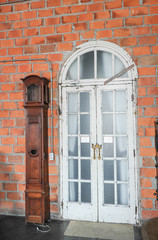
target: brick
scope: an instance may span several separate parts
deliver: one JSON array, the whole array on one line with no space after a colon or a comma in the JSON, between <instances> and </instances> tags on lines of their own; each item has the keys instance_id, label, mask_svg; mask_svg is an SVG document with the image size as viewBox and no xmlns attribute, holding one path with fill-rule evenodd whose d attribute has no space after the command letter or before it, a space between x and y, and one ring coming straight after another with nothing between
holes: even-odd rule
<instances>
[{"instance_id":1,"label":"brick","mask_svg":"<svg viewBox=\"0 0 158 240\"><path fill-rule=\"evenodd\" d=\"M58 43L57 46L57 51L72 51L73 47L72 43Z\"/></svg>"},{"instance_id":2,"label":"brick","mask_svg":"<svg viewBox=\"0 0 158 240\"><path fill-rule=\"evenodd\" d=\"M150 127L146 127L148 128L145 128L145 136L154 137L155 135L155 129Z\"/></svg>"},{"instance_id":3,"label":"brick","mask_svg":"<svg viewBox=\"0 0 158 240\"><path fill-rule=\"evenodd\" d=\"M1 40L1 44L0 42L1 48L9 47L7 48L12 47L14 46L14 41L10 39L8 40Z\"/></svg>"},{"instance_id":4,"label":"brick","mask_svg":"<svg viewBox=\"0 0 158 240\"><path fill-rule=\"evenodd\" d=\"M158 211L156 210L151 210L153 211L149 210L142 210L142 219L148 219L156 217L158 217Z\"/></svg>"},{"instance_id":5,"label":"brick","mask_svg":"<svg viewBox=\"0 0 158 240\"><path fill-rule=\"evenodd\" d=\"M8 98L8 93L4 93L0 92L0 100L7 100Z\"/></svg>"},{"instance_id":6,"label":"brick","mask_svg":"<svg viewBox=\"0 0 158 240\"><path fill-rule=\"evenodd\" d=\"M142 68L138 68L139 77L140 76L154 75L156 74L156 68L154 67L140 67Z\"/></svg>"},{"instance_id":7,"label":"brick","mask_svg":"<svg viewBox=\"0 0 158 240\"><path fill-rule=\"evenodd\" d=\"M8 54L11 55L22 55L23 53L23 48L21 47L17 48L9 48L8 50Z\"/></svg>"},{"instance_id":8,"label":"brick","mask_svg":"<svg viewBox=\"0 0 158 240\"><path fill-rule=\"evenodd\" d=\"M2 84L1 87L1 91L15 91L15 84L13 83L9 83L11 84Z\"/></svg>"},{"instance_id":9,"label":"brick","mask_svg":"<svg viewBox=\"0 0 158 240\"><path fill-rule=\"evenodd\" d=\"M71 13L78 13L85 12L86 8L86 5L74 5L76 6L71 6Z\"/></svg>"},{"instance_id":10,"label":"brick","mask_svg":"<svg viewBox=\"0 0 158 240\"><path fill-rule=\"evenodd\" d=\"M157 24L158 22L158 15L153 15L155 16L145 16L144 18L144 22L146 25L150 24L149 25L153 24Z\"/></svg>"},{"instance_id":11,"label":"brick","mask_svg":"<svg viewBox=\"0 0 158 240\"><path fill-rule=\"evenodd\" d=\"M91 39L95 38L95 32L93 31L86 31L82 33L81 34L82 38L85 39Z\"/></svg>"},{"instance_id":12,"label":"brick","mask_svg":"<svg viewBox=\"0 0 158 240\"><path fill-rule=\"evenodd\" d=\"M22 3L18 4L15 4L14 9L15 7L15 12L20 11L25 11L29 10L29 4L27 3Z\"/></svg>"},{"instance_id":13,"label":"brick","mask_svg":"<svg viewBox=\"0 0 158 240\"><path fill-rule=\"evenodd\" d=\"M16 192L8 192L7 194L7 198L10 200L21 200L21 194Z\"/></svg>"},{"instance_id":14,"label":"brick","mask_svg":"<svg viewBox=\"0 0 158 240\"><path fill-rule=\"evenodd\" d=\"M151 208L149 209L153 208L153 205L152 200L148 199L142 199L141 202L141 207L144 208L148 208L146 209Z\"/></svg>"},{"instance_id":15,"label":"brick","mask_svg":"<svg viewBox=\"0 0 158 240\"><path fill-rule=\"evenodd\" d=\"M141 178L143 179L140 179L140 182L142 189L143 187L146 188L152 187L152 183L150 179L145 178Z\"/></svg>"},{"instance_id":16,"label":"brick","mask_svg":"<svg viewBox=\"0 0 158 240\"><path fill-rule=\"evenodd\" d=\"M102 11L103 9L103 3L97 3L93 4L87 5L87 12L89 12Z\"/></svg>"},{"instance_id":17,"label":"brick","mask_svg":"<svg viewBox=\"0 0 158 240\"><path fill-rule=\"evenodd\" d=\"M122 0L115 0L113 1L105 2L105 9L111 9L122 8Z\"/></svg>"},{"instance_id":18,"label":"brick","mask_svg":"<svg viewBox=\"0 0 158 240\"><path fill-rule=\"evenodd\" d=\"M56 31L58 33L62 33L71 32L72 30L72 25L70 24L66 24L68 25L63 25L57 26ZM75 24L74 23L74 25L75 25Z\"/></svg>"},{"instance_id":19,"label":"brick","mask_svg":"<svg viewBox=\"0 0 158 240\"><path fill-rule=\"evenodd\" d=\"M51 212L56 213L58 213L59 209L58 211L58 206L56 205L50 205L50 208Z\"/></svg>"},{"instance_id":20,"label":"brick","mask_svg":"<svg viewBox=\"0 0 158 240\"><path fill-rule=\"evenodd\" d=\"M12 23L0 23L0 27L1 31L8 30L12 28Z\"/></svg>"},{"instance_id":21,"label":"brick","mask_svg":"<svg viewBox=\"0 0 158 240\"><path fill-rule=\"evenodd\" d=\"M112 13L113 18L122 18L130 16L129 15L129 9L122 9L118 10L113 10Z\"/></svg>"},{"instance_id":22,"label":"brick","mask_svg":"<svg viewBox=\"0 0 158 240\"><path fill-rule=\"evenodd\" d=\"M5 163L6 161L6 155L0 155L0 161L1 163Z\"/></svg>"},{"instance_id":23,"label":"brick","mask_svg":"<svg viewBox=\"0 0 158 240\"><path fill-rule=\"evenodd\" d=\"M143 17L139 17L135 18L129 18L125 19L125 26L136 26L144 24L143 23Z\"/></svg>"},{"instance_id":24,"label":"brick","mask_svg":"<svg viewBox=\"0 0 158 240\"><path fill-rule=\"evenodd\" d=\"M7 14L7 21L14 21L22 19L21 18L21 14L19 13L14 13L10 14Z\"/></svg>"},{"instance_id":25,"label":"brick","mask_svg":"<svg viewBox=\"0 0 158 240\"><path fill-rule=\"evenodd\" d=\"M123 0L124 7L131 7L136 6L140 6L140 3L139 2L141 1L137 0L133 0L131 1L127 0Z\"/></svg>"},{"instance_id":26,"label":"brick","mask_svg":"<svg viewBox=\"0 0 158 240\"><path fill-rule=\"evenodd\" d=\"M22 30L11 30L13 31L8 31L8 38L13 38L22 37Z\"/></svg>"},{"instance_id":27,"label":"brick","mask_svg":"<svg viewBox=\"0 0 158 240\"><path fill-rule=\"evenodd\" d=\"M11 181L18 182L24 182L25 180L25 175L23 174L12 174L11 177Z\"/></svg>"},{"instance_id":28,"label":"brick","mask_svg":"<svg viewBox=\"0 0 158 240\"><path fill-rule=\"evenodd\" d=\"M155 161L151 158L143 158L143 166L146 167L151 167L149 168L153 167L154 169L155 165Z\"/></svg>"},{"instance_id":29,"label":"brick","mask_svg":"<svg viewBox=\"0 0 158 240\"><path fill-rule=\"evenodd\" d=\"M17 145L25 145L25 137L17 137Z\"/></svg>"},{"instance_id":30,"label":"brick","mask_svg":"<svg viewBox=\"0 0 158 240\"><path fill-rule=\"evenodd\" d=\"M0 199L5 199L5 192L0 191Z\"/></svg>"},{"instance_id":31,"label":"brick","mask_svg":"<svg viewBox=\"0 0 158 240\"><path fill-rule=\"evenodd\" d=\"M56 25L60 24L60 17L54 17L52 18L47 18L45 19L45 23L46 27L48 25Z\"/></svg>"},{"instance_id":32,"label":"brick","mask_svg":"<svg viewBox=\"0 0 158 240\"><path fill-rule=\"evenodd\" d=\"M120 39L120 45L123 46L132 46L137 45L137 38L136 37L132 37L130 38L126 38Z\"/></svg>"},{"instance_id":33,"label":"brick","mask_svg":"<svg viewBox=\"0 0 158 240\"><path fill-rule=\"evenodd\" d=\"M141 86L149 86L156 85L156 78L154 77L146 77L138 79L138 85Z\"/></svg>"},{"instance_id":34,"label":"brick","mask_svg":"<svg viewBox=\"0 0 158 240\"><path fill-rule=\"evenodd\" d=\"M141 189L141 197L144 198L155 198L155 196L153 194L155 190L153 189Z\"/></svg>"},{"instance_id":35,"label":"brick","mask_svg":"<svg viewBox=\"0 0 158 240\"><path fill-rule=\"evenodd\" d=\"M84 14L79 14L78 18L79 22L88 21L92 21L93 19L93 13L82 13ZM77 22L77 21L76 20L76 22Z\"/></svg>"},{"instance_id":36,"label":"brick","mask_svg":"<svg viewBox=\"0 0 158 240\"><path fill-rule=\"evenodd\" d=\"M158 116L158 108L156 107L148 107L144 109L144 115L147 116Z\"/></svg>"},{"instance_id":37,"label":"brick","mask_svg":"<svg viewBox=\"0 0 158 240\"><path fill-rule=\"evenodd\" d=\"M145 148L141 147L140 150L140 156L144 156L149 157L147 156L151 157L150 156L154 157L155 155L155 148Z\"/></svg>"},{"instance_id":38,"label":"brick","mask_svg":"<svg viewBox=\"0 0 158 240\"><path fill-rule=\"evenodd\" d=\"M0 39L3 39L7 38L7 32L0 32ZM10 30L9 33L11 32ZM9 34L8 35L9 37Z\"/></svg>"},{"instance_id":39,"label":"brick","mask_svg":"<svg viewBox=\"0 0 158 240\"><path fill-rule=\"evenodd\" d=\"M9 131L8 128L0 128L0 135L2 136L9 135Z\"/></svg>"},{"instance_id":40,"label":"brick","mask_svg":"<svg viewBox=\"0 0 158 240\"><path fill-rule=\"evenodd\" d=\"M45 2L43 1L38 1L31 3L31 9L35 9L44 8L45 6Z\"/></svg>"},{"instance_id":41,"label":"brick","mask_svg":"<svg viewBox=\"0 0 158 240\"><path fill-rule=\"evenodd\" d=\"M148 95L158 95L158 87L149 87L147 90Z\"/></svg>"},{"instance_id":42,"label":"brick","mask_svg":"<svg viewBox=\"0 0 158 240\"><path fill-rule=\"evenodd\" d=\"M22 15L22 19L26 20L24 19L30 19L38 17L37 16L37 15L36 11L30 11L26 12L23 12Z\"/></svg>"},{"instance_id":43,"label":"brick","mask_svg":"<svg viewBox=\"0 0 158 240\"><path fill-rule=\"evenodd\" d=\"M24 73L27 72L32 72L32 65L30 64L26 64L24 65L18 65L18 72L21 72L19 73L24 72Z\"/></svg>"},{"instance_id":44,"label":"brick","mask_svg":"<svg viewBox=\"0 0 158 240\"><path fill-rule=\"evenodd\" d=\"M123 27L123 19L115 19L111 20L107 20L106 25L107 28L112 28L119 27Z\"/></svg>"},{"instance_id":45,"label":"brick","mask_svg":"<svg viewBox=\"0 0 158 240\"><path fill-rule=\"evenodd\" d=\"M0 118L4 118L9 117L9 111L7 110L0 110Z\"/></svg>"},{"instance_id":46,"label":"brick","mask_svg":"<svg viewBox=\"0 0 158 240\"><path fill-rule=\"evenodd\" d=\"M29 26L30 28L35 27L43 26L43 19L34 19L29 21Z\"/></svg>"},{"instance_id":47,"label":"brick","mask_svg":"<svg viewBox=\"0 0 158 240\"><path fill-rule=\"evenodd\" d=\"M52 35L54 36L50 36L46 37L46 39L47 43L51 43L62 42L62 35Z\"/></svg>"},{"instance_id":48,"label":"brick","mask_svg":"<svg viewBox=\"0 0 158 240\"><path fill-rule=\"evenodd\" d=\"M108 11L98 11L100 12L95 12L94 15L94 20L108 19L110 18L110 12ZM93 19L92 18L92 20L93 20Z\"/></svg>"},{"instance_id":49,"label":"brick","mask_svg":"<svg viewBox=\"0 0 158 240\"><path fill-rule=\"evenodd\" d=\"M10 135L13 136L17 136L24 135L24 129L20 128L12 128L14 129L10 129Z\"/></svg>"},{"instance_id":50,"label":"brick","mask_svg":"<svg viewBox=\"0 0 158 240\"><path fill-rule=\"evenodd\" d=\"M145 97L142 98L138 98L138 106L147 106L155 104L154 103L154 98L152 97L148 97L144 98Z\"/></svg>"},{"instance_id":51,"label":"brick","mask_svg":"<svg viewBox=\"0 0 158 240\"><path fill-rule=\"evenodd\" d=\"M4 121L4 119L1 121L2 127L14 127L15 125L15 120L13 119L5 119Z\"/></svg>"},{"instance_id":52,"label":"brick","mask_svg":"<svg viewBox=\"0 0 158 240\"><path fill-rule=\"evenodd\" d=\"M26 21L21 21L17 22L14 22L13 27L15 29L27 28L28 26L28 22Z\"/></svg>"},{"instance_id":53,"label":"brick","mask_svg":"<svg viewBox=\"0 0 158 240\"><path fill-rule=\"evenodd\" d=\"M149 10L150 14L158 14L158 6L150 6Z\"/></svg>"},{"instance_id":54,"label":"brick","mask_svg":"<svg viewBox=\"0 0 158 240\"><path fill-rule=\"evenodd\" d=\"M45 43L45 37L32 37L30 43L32 45L46 44Z\"/></svg>"},{"instance_id":55,"label":"brick","mask_svg":"<svg viewBox=\"0 0 158 240\"><path fill-rule=\"evenodd\" d=\"M8 156L8 162L11 163L22 163L22 156L20 155L21 156L17 155L10 155L12 156Z\"/></svg>"},{"instance_id":56,"label":"brick","mask_svg":"<svg viewBox=\"0 0 158 240\"><path fill-rule=\"evenodd\" d=\"M32 54L40 52L39 51L38 46L28 46L24 47L24 53L27 54Z\"/></svg>"},{"instance_id":57,"label":"brick","mask_svg":"<svg viewBox=\"0 0 158 240\"><path fill-rule=\"evenodd\" d=\"M13 205L14 203L10 201L0 201L0 209L5 209L9 210L13 209Z\"/></svg>"},{"instance_id":58,"label":"brick","mask_svg":"<svg viewBox=\"0 0 158 240\"><path fill-rule=\"evenodd\" d=\"M34 28L32 29L28 29L24 30L24 36L26 37L31 36L35 36L39 34L39 29Z\"/></svg>"},{"instance_id":59,"label":"brick","mask_svg":"<svg viewBox=\"0 0 158 240\"><path fill-rule=\"evenodd\" d=\"M81 23L77 23L75 25L74 23L75 31L77 31L87 30L87 23L85 22Z\"/></svg>"},{"instance_id":60,"label":"brick","mask_svg":"<svg viewBox=\"0 0 158 240\"><path fill-rule=\"evenodd\" d=\"M7 5L5 6L1 6L0 8L0 12L3 13L8 13L13 11L13 7L11 5ZM5 0L5 2L6 2L6 1Z\"/></svg>"},{"instance_id":61,"label":"brick","mask_svg":"<svg viewBox=\"0 0 158 240\"><path fill-rule=\"evenodd\" d=\"M2 68L2 72L5 73L15 73L16 71L16 66L11 65L13 66L3 66Z\"/></svg>"},{"instance_id":62,"label":"brick","mask_svg":"<svg viewBox=\"0 0 158 240\"><path fill-rule=\"evenodd\" d=\"M19 127L24 127L25 125L25 119L16 119L16 126Z\"/></svg>"},{"instance_id":63,"label":"brick","mask_svg":"<svg viewBox=\"0 0 158 240\"><path fill-rule=\"evenodd\" d=\"M48 65L47 63L38 63L40 64L37 63L33 65L33 69L34 71L38 71L40 68L40 71L48 71L49 70Z\"/></svg>"},{"instance_id":64,"label":"brick","mask_svg":"<svg viewBox=\"0 0 158 240\"><path fill-rule=\"evenodd\" d=\"M158 56L154 56L150 55L152 56L145 56L140 58L140 64L143 65L157 65L158 60Z\"/></svg>"},{"instance_id":65,"label":"brick","mask_svg":"<svg viewBox=\"0 0 158 240\"><path fill-rule=\"evenodd\" d=\"M12 147L10 146L0 146L0 152L3 153L7 153L5 154L12 153Z\"/></svg>"},{"instance_id":66,"label":"brick","mask_svg":"<svg viewBox=\"0 0 158 240\"><path fill-rule=\"evenodd\" d=\"M46 44L48 45L44 45L40 46L40 51L41 53L45 53L54 52L55 50L55 45L51 44L53 45L49 44L51 45Z\"/></svg>"},{"instance_id":67,"label":"brick","mask_svg":"<svg viewBox=\"0 0 158 240\"><path fill-rule=\"evenodd\" d=\"M151 51L149 46L144 46L146 47L137 47L133 48L133 54L134 56L147 55L151 54Z\"/></svg>"},{"instance_id":68,"label":"brick","mask_svg":"<svg viewBox=\"0 0 158 240\"><path fill-rule=\"evenodd\" d=\"M68 34L64 34L64 40L65 42L72 41L76 41L80 39L79 34L80 33L70 33Z\"/></svg>"},{"instance_id":69,"label":"brick","mask_svg":"<svg viewBox=\"0 0 158 240\"><path fill-rule=\"evenodd\" d=\"M105 21L97 21L93 22L90 22L89 27L90 30L97 29L104 29L105 27Z\"/></svg>"},{"instance_id":70,"label":"brick","mask_svg":"<svg viewBox=\"0 0 158 240\"><path fill-rule=\"evenodd\" d=\"M142 45L156 44L157 42L157 36L142 36L144 37L139 37L139 44Z\"/></svg>"},{"instance_id":71,"label":"brick","mask_svg":"<svg viewBox=\"0 0 158 240\"><path fill-rule=\"evenodd\" d=\"M25 165L24 164L22 165L16 164L14 167L15 172L18 173L25 173Z\"/></svg>"},{"instance_id":72,"label":"brick","mask_svg":"<svg viewBox=\"0 0 158 240\"><path fill-rule=\"evenodd\" d=\"M152 54L158 54L158 46L152 46Z\"/></svg>"},{"instance_id":73,"label":"brick","mask_svg":"<svg viewBox=\"0 0 158 240\"><path fill-rule=\"evenodd\" d=\"M129 28L125 28L121 29L115 29L114 32L114 37L126 37L131 36L131 29Z\"/></svg>"},{"instance_id":74,"label":"brick","mask_svg":"<svg viewBox=\"0 0 158 240\"><path fill-rule=\"evenodd\" d=\"M133 30L133 34L134 36L141 35L149 35L150 33L150 27L149 27L145 26L147 27L134 27Z\"/></svg>"},{"instance_id":75,"label":"brick","mask_svg":"<svg viewBox=\"0 0 158 240\"><path fill-rule=\"evenodd\" d=\"M61 62L63 59L63 53L53 53L55 54L50 54L48 55L48 59L53 62L59 62L57 61Z\"/></svg>"},{"instance_id":76,"label":"brick","mask_svg":"<svg viewBox=\"0 0 158 240\"><path fill-rule=\"evenodd\" d=\"M3 190L10 191L17 191L17 184L15 183L3 183Z\"/></svg>"},{"instance_id":77,"label":"brick","mask_svg":"<svg viewBox=\"0 0 158 240\"><path fill-rule=\"evenodd\" d=\"M152 146L152 145L151 141L149 137L141 137L139 141L140 146Z\"/></svg>"},{"instance_id":78,"label":"brick","mask_svg":"<svg viewBox=\"0 0 158 240\"><path fill-rule=\"evenodd\" d=\"M11 92L13 93L9 93L9 99L12 100L22 100L23 98L23 92Z\"/></svg>"},{"instance_id":79,"label":"brick","mask_svg":"<svg viewBox=\"0 0 158 240\"><path fill-rule=\"evenodd\" d=\"M55 8L55 13L56 15L60 15L69 14L70 12L70 7L69 6L67 7L61 7Z\"/></svg>"},{"instance_id":80,"label":"brick","mask_svg":"<svg viewBox=\"0 0 158 240\"><path fill-rule=\"evenodd\" d=\"M54 175L49 175L49 183L59 184L58 183L58 176Z\"/></svg>"},{"instance_id":81,"label":"brick","mask_svg":"<svg viewBox=\"0 0 158 240\"><path fill-rule=\"evenodd\" d=\"M10 181L10 174L8 173L0 173L0 181Z\"/></svg>"},{"instance_id":82,"label":"brick","mask_svg":"<svg viewBox=\"0 0 158 240\"><path fill-rule=\"evenodd\" d=\"M24 210L25 208L25 202L15 202L15 206L14 204L15 209Z\"/></svg>"},{"instance_id":83,"label":"brick","mask_svg":"<svg viewBox=\"0 0 158 240\"><path fill-rule=\"evenodd\" d=\"M141 7L137 8L132 8L131 11L131 16L135 16L144 15L148 15L148 7Z\"/></svg>"},{"instance_id":84,"label":"brick","mask_svg":"<svg viewBox=\"0 0 158 240\"><path fill-rule=\"evenodd\" d=\"M153 34L157 34L158 32L158 25L153 25L152 27L151 25L152 31Z\"/></svg>"},{"instance_id":85,"label":"brick","mask_svg":"<svg viewBox=\"0 0 158 240\"><path fill-rule=\"evenodd\" d=\"M61 5L61 0L55 0L51 1L53 0L48 0L47 2L47 6L50 7L62 6Z\"/></svg>"},{"instance_id":86,"label":"brick","mask_svg":"<svg viewBox=\"0 0 158 240\"><path fill-rule=\"evenodd\" d=\"M0 164L0 172L12 172L13 170L13 165L9 164Z\"/></svg>"},{"instance_id":87,"label":"brick","mask_svg":"<svg viewBox=\"0 0 158 240\"><path fill-rule=\"evenodd\" d=\"M14 145L15 143L15 138L13 137L4 137L6 138L1 138L1 143L4 145Z\"/></svg>"},{"instance_id":88,"label":"brick","mask_svg":"<svg viewBox=\"0 0 158 240\"><path fill-rule=\"evenodd\" d=\"M55 27L54 26L51 26L47 27L41 27L40 29L40 33L41 35L50 34L54 34L55 32Z\"/></svg>"},{"instance_id":89,"label":"brick","mask_svg":"<svg viewBox=\"0 0 158 240\"><path fill-rule=\"evenodd\" d=\"M68 5L77 4L78 2L78 0L63 0L63 5Z\"/></svg>"}]
</instances>

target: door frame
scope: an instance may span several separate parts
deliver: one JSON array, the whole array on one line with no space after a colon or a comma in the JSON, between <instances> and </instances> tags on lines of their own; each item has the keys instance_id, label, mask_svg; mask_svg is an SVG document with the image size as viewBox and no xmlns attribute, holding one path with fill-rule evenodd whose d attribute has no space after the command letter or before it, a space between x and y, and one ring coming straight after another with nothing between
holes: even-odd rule
<instances>
[{"instance_id":1,"label":"door frame","mask_svg":"<svg viewBox=\"0 0 158 240\"><path fill-rule=\"evenodd\" d=\"M137 166L138 165L137 160L137 140L136 131L137 127L136 120L136 109L137 111L136 102L136 80L138 77L137 69L135 64L129 54L123 49L117 45L116 44L105 41L90 41L92 42L84 43L77 47L77 51L71 54L69 58L67 58L67 59L63 65L59 78L59 107L60 111L59 120L59 127L60 147L59 145L60 151L59 157L60 165L60 186L59 190L60 200L59 198L60 206L60 214L62 218L63 216L63 161L63 116L62 112L63 108L63 88L66 87L72 87L76 86L80 87L85 86L100 85L100 87L103 83L104 79L96 82L95 80L90 82L85 80L78 83L77 84L73 82L69 81L65 81L67 71L73 61L78 54L84 53L88 50L86 49L93 50L96 46L100 49L105 51L105 49L109 50L122 57L126 63L126 66L131 66L129 65L134 64L134 68L130 70L130 79L126 79L118 78L120 79L115 79L109 83L107 84L110 86L120 84L118 85L131 84L132 86L132 92L131 99L132 103L133 123L134 132L133 137L133 144L134 150L133 155L133 160L135 176L134 180L135 180L134 184L135 188L135 218L133 223L138 223L139 221L138 204L138 182L139 170Z\"/></svg>"}]
</instances>

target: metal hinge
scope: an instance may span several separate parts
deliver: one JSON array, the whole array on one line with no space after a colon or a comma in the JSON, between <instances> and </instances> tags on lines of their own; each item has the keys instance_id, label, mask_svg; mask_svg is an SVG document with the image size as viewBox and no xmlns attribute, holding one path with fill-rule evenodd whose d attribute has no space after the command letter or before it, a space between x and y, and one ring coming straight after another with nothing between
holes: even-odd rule
<instances>
[{"instance_id":1,"label":"metal hinge","mask_svg":"<svg viewBox=\"0 0 158 240\"><path fill-rule=\"evenodd\" d=\"M61 203L61 207L63 210L63 200Z\"/></svg>"},{"instance_id":2,"label":"metal hinge","mask_svg":"<svg viewBox=\"0 0 158 240\"><path fill-rule=\"evenodd\" d=\"M133 151L133 155L135 158L136 155L135 148Z\"/></svg>"},{"instance_id":3,"label":"metal hinge","mask_svg":"<svg viewBox=\"0 0 158 240\"><path fill-rule=\"evenodd\" d=\"M137 214L137 205L135 208L135 214Z\"/></svg>"},{"instance_id":4,"label":"metal hinge","mask_svg":"<svg viewBox=\"0 0 158 240\"><path fill-rule=\"evenodd\" d=\"M134 102L134 94L132 94L131 97L132 102Z\"/></svg>"}]
</instances>

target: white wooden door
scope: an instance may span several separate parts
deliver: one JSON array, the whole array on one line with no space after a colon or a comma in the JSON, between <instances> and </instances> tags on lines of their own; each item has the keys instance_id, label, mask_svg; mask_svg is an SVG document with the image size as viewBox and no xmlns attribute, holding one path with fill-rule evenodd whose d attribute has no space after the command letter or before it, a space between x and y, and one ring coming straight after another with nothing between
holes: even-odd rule
<instances>
[{"instance_id":1,"label":"white wooden door","mask_svg":"<svg viewBox=\"0 0 158 240\"><path fill-rule=\"evenodd\" d=\"M134 172L133 145L133 135L132 102L131 98L132 94L132 89L131 85L113 86L70 87L63 88L63 137L62 135L63 143L62 155L63 161L63 217L67 219L71 219L91 221L126 223L135 223L135 205Z\"/></svg>"}]
</instances>

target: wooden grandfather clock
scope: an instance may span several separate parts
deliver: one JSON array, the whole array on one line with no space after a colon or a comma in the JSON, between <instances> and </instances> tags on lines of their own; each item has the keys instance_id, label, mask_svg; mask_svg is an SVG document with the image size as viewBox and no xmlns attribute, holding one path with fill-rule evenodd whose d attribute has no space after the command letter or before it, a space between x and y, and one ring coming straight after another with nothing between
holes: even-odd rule
<instances>
[{"instance_id":1,"label":"wooden grandfather clock","mask_svg":"<svg viewBox=\"0 0 158 240\"><path fill-rule=\"evenodd\" d=\"M25 222L39 223L44 224L50 217L50 207L49 192L48 169L48 115L49 95L49 91L48 87L49 81L45 78L41 78L35 75L32 75L20 80L22 80L24 84L24 106L26 110L26 179L25 202L25 211L26 215Z\"/></svg>"}]
</instances>

